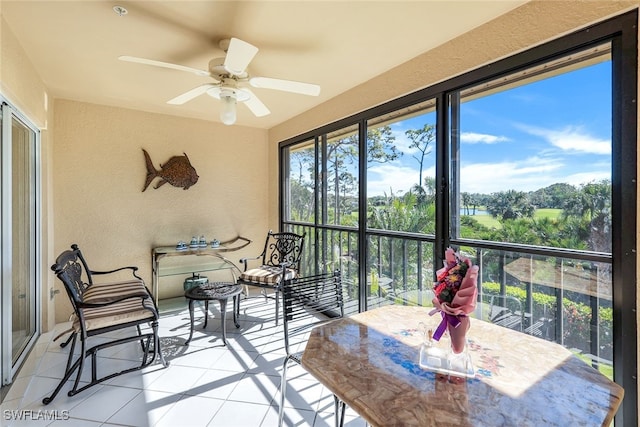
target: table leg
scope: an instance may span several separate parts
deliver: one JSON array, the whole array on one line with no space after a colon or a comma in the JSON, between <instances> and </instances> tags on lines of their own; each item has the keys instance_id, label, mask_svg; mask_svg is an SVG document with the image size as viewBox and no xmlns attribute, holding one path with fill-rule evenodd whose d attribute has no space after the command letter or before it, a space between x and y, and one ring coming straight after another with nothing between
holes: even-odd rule
<instances>
[{"instance_id":1,"label":"table leg","mask_svg":"<svg viewBox=\"0 0 640 427\"><path fill-rule=\"evenodd\" d=\"M194 301L193 299L189 299L189 304L190 324L190 334L188 339L186 340L185 345L188 345L191 340L193 335L194 323L194 309L193 307Z\"/></svg>"},{"instance_id":2,"label":"table leg","mask_svg":"<svg viewBox=\"0 0 640 427\"><path fill-rule=\"evenodd\" d=\"M238 321L238 315L239 309L240 299L239 295L233 297L234 308L233 311L233 318L236 328L237 328L241 327Z\"/></svg>"},{"instance_id":3,"label":"table leg","mask_svg":"<svg viewBox=\"0 0 640 427\"><path fill-rule=\"evenodd\" d=\"M226 305L227 301L225 298L221 298L220 300L219 298L221 317L222 337L223 343L226 347L227 344L226 341Z\"/></svg>"},{"instance_id":4,"label":"table leg","mask_svg":"<svg viewBox=\"0 0 640 427\"><path fill-rule=\"evenodd\" d=\"M205 302L204 323L203 329L205 329L207 325L208 319L208 307L209 301L207 300L205 300Z\"/></svg>"},{"instance_id":5,"label":"table leg","mask_svg":"<svg viewBox=\"0 0 640 427\"><path fill-rule=\"evenodd\" d=\"M236 312L237 318L239 318L240 312L240 306L241 298L242 294L240 294L233 298L237 298L237 303Z\"/></svg>"}]
</instances>

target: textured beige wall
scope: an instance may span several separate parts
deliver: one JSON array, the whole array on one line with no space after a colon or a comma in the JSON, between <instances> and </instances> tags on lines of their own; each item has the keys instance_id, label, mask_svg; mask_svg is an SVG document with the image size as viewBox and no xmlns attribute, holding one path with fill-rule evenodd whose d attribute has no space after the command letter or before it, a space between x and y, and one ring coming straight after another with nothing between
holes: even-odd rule
<instances>
[{"instance_id":1,"label":"textured beige wall","mask_svg":"<svg viewBox=\"0 0 640 427\"><path fill-rule=\"evenodd\" d=\"M47 125L52 121L53 113L45 85L4 19L0 16L0 92L20 113L24 115L40 129L41 139L41 162L42 166L40 183L41 191L40 205L42 210L41 241L42 263L40 267L42 278L41 294L42 308L41 314L42 318L41 325L43 332L47 331L55 325L53 302L49 297L49 291L54 285L54 281L49 272L49 262L52 251L52 239L50 239L50 226L52 221L50 192L51 186L51 174L50 161L53 143L53 139Z\"/></svg>"},{"instance_id":2,"label":"textured beige wall","mask_svg":"<svg viewBox=\"0 0 640 427\"><path fill-rule=\"evenodd\" d=\"M151 285L151 247L159 245L173 245L179 241L203 234L210 240L215 237L223 241L239 234L258 242L228 256L236 262L240 257L259 253L267 227L267 131L236 126L229 127L222 124L56 99L54 129L57 144L53 158L54 164L55 223L54 232L56 254L76 242L82 249L92 269L102 270L125 265L138 265L144 279ZM142 148L147 150L156 168L174 156L186 153L199 176L198 183L187 190L166 184L158 189L152 188L156 181L143 193L146 169ZM58 298L56 316L58 321L64 321L69 313L66 298Z\"/></svg>"}]
</instances>

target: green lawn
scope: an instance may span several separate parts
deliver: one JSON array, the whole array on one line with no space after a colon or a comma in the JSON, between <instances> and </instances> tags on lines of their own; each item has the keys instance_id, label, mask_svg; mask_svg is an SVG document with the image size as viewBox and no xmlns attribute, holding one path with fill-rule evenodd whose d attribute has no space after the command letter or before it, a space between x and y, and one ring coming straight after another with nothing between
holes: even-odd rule
<instances>
[{"instance_id":1,"label":"green lawn","mask_svg":"<svg viewBox=\"0 0 640 427\"><path fill-rule=\"evenodd\" d=\"M496 219L490 215L472 215L473 218L480 224L489 228L500 228L500 224L497 219ZM555 219L559 217L562 213L562 209L537 209L534 214L534 218L538 219L541 218L548 218ZM484 209L484 207L481 208Z\"/></svg>"},{"instance_id":2,"label":"green lawn","mask_svg":"<svg viewBox=\"0 0 640 427\"><path fill-rule=\"evenodd\" d=\"M534 218L546 218L555 219L559 218L562 212L562 209L537 209L534 214Z\"/></svg>"}]
</instances>

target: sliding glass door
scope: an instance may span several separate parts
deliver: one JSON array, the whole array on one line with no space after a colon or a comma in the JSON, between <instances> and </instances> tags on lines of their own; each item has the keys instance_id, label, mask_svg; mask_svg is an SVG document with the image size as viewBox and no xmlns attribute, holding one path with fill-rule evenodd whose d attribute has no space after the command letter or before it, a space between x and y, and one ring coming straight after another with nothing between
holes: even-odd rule
<instances>
[{"instance_id":1,"label":"sliding glass door","mask_svg":"<svg viewBox=\"0 0 640 427\"><path fill-rule=\"evenodd\" d=\"M2 135L1 148L2 160L1 164L2 194L0 202L2 215L1 230L2 234L0 251L2 267L2 274L0 283L2 304L1 337L2 385L9 384L37 337L39 329L37 262L38 187L38 135L36 129L20 116L7 104L3 102L1 120Z\"/></svg>"}]
</instances>

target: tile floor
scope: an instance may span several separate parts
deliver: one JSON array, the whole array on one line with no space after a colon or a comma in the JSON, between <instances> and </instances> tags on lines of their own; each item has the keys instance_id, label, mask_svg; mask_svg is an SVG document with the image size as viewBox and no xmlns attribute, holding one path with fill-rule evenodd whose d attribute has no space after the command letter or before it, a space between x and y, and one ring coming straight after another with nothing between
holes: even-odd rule
<instances>
[{"instance_id":1,"label":"tile floor","mask_svg":"<svg viewBox=\"0 0 640 427\"><path fill-rule=\"evenodd\" d=\"M231 313L227 313L227 347L222 344L218 303L209 304L210 316L206 330L202 329L202 308L197 308L194 337L189 346L183 345L189 334L189 315L183 297L161 305L160 335L165 357L171 364L167 369L158 363L141 370L111 379L71 397L65 393L72 387L69 381L50 405L42 405L42 398L50 394L62 377L68 352L52 339L69 324L59 324L54 330L41 336L0 405L0 426L134 426L139 427L156 426L277 427L280 375L284 352L282 325L276 326L274 320L274 301L259 297L242 300L239 330L233 325ZM289 369L285 422L286 426L333 426L333 395L299 366L292 364ZM140 360L141 352L139 345L132 343L105 349L100 356L97 374L123 369ZM344 424L350 427L365 426L365 422L349 409ZM82 379L91 378L86 368Z\"/></svg>"}]
</instances>

